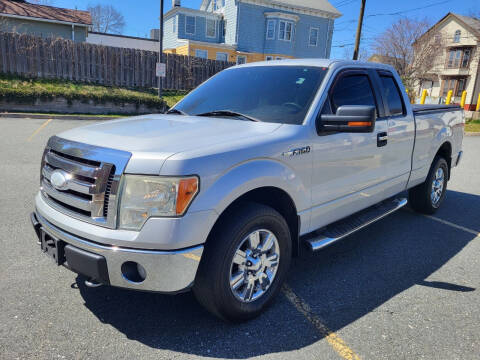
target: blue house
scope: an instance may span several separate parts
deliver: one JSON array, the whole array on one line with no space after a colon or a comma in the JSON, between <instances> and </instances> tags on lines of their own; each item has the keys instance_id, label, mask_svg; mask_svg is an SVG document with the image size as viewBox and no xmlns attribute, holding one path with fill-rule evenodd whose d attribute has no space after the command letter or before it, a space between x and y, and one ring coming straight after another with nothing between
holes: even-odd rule
<instances>
[{"instance_id":1,"label":"blue house","mask_svg":"<svg viewBox=\"0 0 480 360\"><path fill-rule=\"evenodd\" d=\"M342 15L326 0L203 0L199 10L182 7L179 0L173 0L172 9L164 16L164 44L165 52L240 63L287 58L329 58L335 19Z\"/></svg>"}]
</instances>

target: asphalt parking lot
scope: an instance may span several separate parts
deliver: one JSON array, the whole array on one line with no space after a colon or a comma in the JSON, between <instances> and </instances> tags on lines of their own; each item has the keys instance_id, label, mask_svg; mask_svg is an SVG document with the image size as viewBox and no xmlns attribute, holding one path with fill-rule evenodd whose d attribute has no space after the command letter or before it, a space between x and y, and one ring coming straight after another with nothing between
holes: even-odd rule
<instances>
[{"instance_id":1,"label":"asphalt parking lot","mask_svg":"<svg viewBox=\"0 0 480 360\"><path fill-rule=\"evenodd\" d=\"M71 120L0 119L0 294L0 359L71 359L184 359L188 358L229 359L244 358L282 359L480 359L480 137L466 137L464 141L465 156L460 167L454 170L446 199L441 210L432 219L403 209L317 254L305 254L294 260L284 292L266 313L253 321L239 325L226 324L213 317L197 304L191 293L172 296L135 292L109 287L85 288L82 278L62 267L58 268L38 248L29 218L39 181L40 158L47 139L52 135L87 122Z\"/></svg>"}]
</instances>

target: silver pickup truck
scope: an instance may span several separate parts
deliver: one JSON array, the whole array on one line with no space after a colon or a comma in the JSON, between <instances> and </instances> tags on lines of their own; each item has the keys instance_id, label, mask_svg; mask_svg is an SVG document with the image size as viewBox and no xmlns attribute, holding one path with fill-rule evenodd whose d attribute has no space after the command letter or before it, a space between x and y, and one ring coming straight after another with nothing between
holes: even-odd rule
<instances>
[{"instance_id":1,"label":"silver pickup truck","mask_svg":"<svg viewBox=\"0 0 480 360\"><path fill-rule=\"evenodd\" d=\"M442 205L451 171L461 160L465 117L460 107L439 105L411 106L399 77L392 67L379 64L329 60L284 60L241 65L221 72L194 90L165 114L142 116L90 125L65 132L50 138L42 156L40 186L31 219L42 250L58 263L84 276L89 287L104 285L165 293L177 293L192 289L199 302L215 315L230 321L245 320L258 315L279 292L293 257L298 255L303 245L314 252L407 205L407 199L399 195L408 189L408 200L414 210L431 215Z\"/></svg>"}]
</instances>

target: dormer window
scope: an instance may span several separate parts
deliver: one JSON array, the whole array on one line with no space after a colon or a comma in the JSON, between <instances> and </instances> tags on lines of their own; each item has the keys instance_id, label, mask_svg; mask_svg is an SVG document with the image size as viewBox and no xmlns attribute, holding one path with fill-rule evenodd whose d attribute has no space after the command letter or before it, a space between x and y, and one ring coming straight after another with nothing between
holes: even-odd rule
<instances>
[{"instance_id":1,"label":"dormer window","mask_svg":"<svg viewBox=\"0 0 480 360\"><path fill-rule=\"evenodd\" d=\"M459 43L460 41L461 34L461 30L456 30L454 35L453 42L455 43Z\"/></svg>"}]
</instances>

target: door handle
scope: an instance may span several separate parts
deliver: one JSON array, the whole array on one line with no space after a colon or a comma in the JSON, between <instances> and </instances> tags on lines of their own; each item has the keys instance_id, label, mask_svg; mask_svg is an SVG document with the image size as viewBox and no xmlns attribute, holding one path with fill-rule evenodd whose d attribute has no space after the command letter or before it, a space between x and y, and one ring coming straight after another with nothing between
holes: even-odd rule
<instances>
[{"instance_id":1,"label":"door handle","mask_svg":"<svg viewBox=\"0 0 480 360\"><path fill-rule=\"evenodd\" d=\"M382 147L386 145L387 145L388 140L388 136L387 132L382 132L377 134L377 147Z\"/></svg>"}]
</instances>

